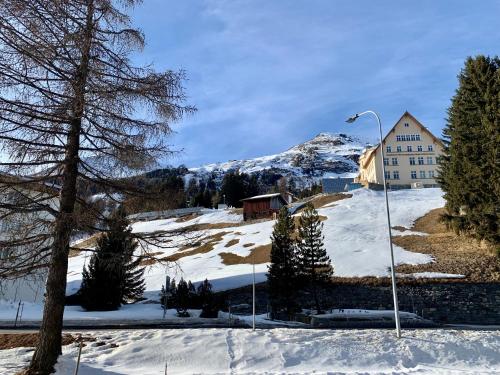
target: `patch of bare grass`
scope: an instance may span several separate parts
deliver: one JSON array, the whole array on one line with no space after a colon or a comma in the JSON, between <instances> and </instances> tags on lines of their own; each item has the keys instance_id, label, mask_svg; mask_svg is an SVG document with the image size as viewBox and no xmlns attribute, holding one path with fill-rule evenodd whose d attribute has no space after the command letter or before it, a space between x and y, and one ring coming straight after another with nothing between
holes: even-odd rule
<instances>
[{"instance_id":1,"label":"patch of bare grass","mask_svg":"<svg viewBox=\"0 0 500 375\"><path fill-rule=\"evenodd\" d=\"M139 264L141 266L147 266L152 265L158 263L158 259L156 257L159 255L164 254L161 252L157 252L155 253L150 253L146 255L141 256L142 258Z\"/></svg>"},{"instance_id":2,"label":"patch of bare grass","mask_svg":"<svg viewBox=\"0 0 500 375\"><path fill-rule=\"evenodd\" d=\"M226 243L225 247L227 248L235 245L239 243L240 240L238 239L232 239Z\"/></svg>"},{"instance_id":3,"label":"patch of bare grass","mask_svg":"<svg viewBox=\"0 0 500 375\"><path fill-rule=\"evenodd\" d=\"M218 254L222 259L223 264L227 265L248 264L261 264L270 262L270 258L271 244L256 247L251 250L249 255L245 256L241 256L233 253L229 253L225 252Z\"/></svg>"},{"instance_id":4,"label":"patch of bare grass","mask_svg":"<svg viewBox=\"0 0 500 375\"><path fill-rule=\"evenodd\" d=\"M187 215L181 216L175 220L176 223L180 223L189 221L194 219L198 217L199 215L195 213L192 213Z\"/></svg>"},{"instance_id":5,"label":"patch of bare grass","mask_svg":"<svg viewBox=\"0 0 500 375\"><path fill-rule=\"evenodd\" d=\"M477 282L500 282L500 259L487 247L475 240L464 236L459 236L452 232L448 231L439 218L445 210L441 208L431 211L422 217L416 220L414 225L410 230L427 233L428 236L409 235L405 236L393 236L393 243L407 250L431 255L435 260L434 262L420 265L401 265L397 267L397 271L403 273L434 272L461 274L466 276L462 281Z\"/></svg>"},{"instance_id":6,"label":"patch of bare grass","mask_svg":"<svg viewBox=\"0 0 500 375\"><path fill-rule=\"evenodd\" d=\"M251 247L255 245L255 243L247 243L243 244L243 246L244 248Z\"/></svg>"},{"instance_id":7,"label":"patch of bare grass","mask_svg":"<svg viewBox=\"0 0 500 375\"><path fill-rule=\"evenodd\" d=\"M313 204L314 208L317 209L321 208L331 203L345 199L351 198L353 194L345 193L338 193L336 194L321 194L310 199L309 202ZM298 213L302 212L304 208L300 208L297 212Z\"/></svg>"},{"instance_id":8,"label":"patch of bare grass","mask_svg":"<svg viewBox=\"0 0 500 375\"><path fill-rule=\"evenodd\" d=\"M39 337L39 333L20 333L18 334L0 334L0 350L10 349L24 347L36 347L38 343ZM63 334L62 339L62 345L69 345L79 340L79 336L70 334ZM82 342L91 342L97 340L91 336L82 336Z\"/></svg>"},{"instance_id":9,"label":"patch of bare grass","mask_svg":"<svg viewBox=\"0 0 500 375\"><path fill-rule=\"evenodd\" d=\"M79 255L86 249L93 248L97 245L97 240L104 234L102 233L97 233L78 243L73 246L71 246L69 253L69 257L75 257Z\"/></svg>"},{"instance_id":10,"label":"patch of bare grass","mask_svg":"<svg viewBox=\"0 0 500 375\"><path fill-rule=\"evenodd\" d=\"M220 232L215 234L205 237L195 244L190 245L182 248L177 252L169 256L162 258L162 260L174 262L184 257L207 253L213 250L215 245L221 242L224 236L232 232Z\"/></svg>"}]
</instances>

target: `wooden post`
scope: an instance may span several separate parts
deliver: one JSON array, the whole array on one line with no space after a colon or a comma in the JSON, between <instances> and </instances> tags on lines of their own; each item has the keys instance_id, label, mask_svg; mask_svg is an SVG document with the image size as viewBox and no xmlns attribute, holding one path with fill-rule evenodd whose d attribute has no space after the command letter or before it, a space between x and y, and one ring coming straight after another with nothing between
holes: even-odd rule
<instances>
[{"instance_id":1,"label":"wooden post","mask_svg":"<svg viewBox=\"0 0 500 375\"><path fill-rule=\"evenodd\" d=\"M80 335L78 340L79 342L79 349L78 353L77 362L75 370L74 375L78 375L79 368L83 343L81 335Z\"/></svg>"}]
</instances>

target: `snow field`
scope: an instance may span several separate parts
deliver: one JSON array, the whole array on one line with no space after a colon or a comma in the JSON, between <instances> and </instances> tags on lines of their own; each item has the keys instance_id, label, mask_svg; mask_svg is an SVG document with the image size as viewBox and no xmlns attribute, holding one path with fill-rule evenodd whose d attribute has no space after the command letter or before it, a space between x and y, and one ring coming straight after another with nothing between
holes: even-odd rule
<instances>
[{"instance_id":1,"label":"snow field","mask_svg":"<svg viewBox=\"0 0 500 375\"><path fill-rule=\"evenodd\" d=\"M257 330L233 329L175 329L171 330L128 330L87 332L106 344L94 342L83 348L79 375L129 374L140 375L164 374L166 363L170 374L378 374L498 374L500 370L500 331L426 330L403 331L403 339L397 340L392 330L319 330L289 329ZM29 361L33 351L23 348L0 351L0 374L13 374ZM74 373L78 347L74 344L64 348L56 369L56 374L65 375Z\"/></svg>"},{"instance_id":2,"label":"snow field","mask_svg":"<svg viewBox=\"0 0 500 375\"><path fill-rule=\"evenodd\" d=\"M203 237L224 233L220 242L216 243L211 251L181 258L176 264L168 268L158 264L147 267L145 274L147 292L156 295L164 282L166 273L172 278L179 279L183 277L194 282L199 282L208 277L217 291L251 284L252 276L251 264L224 265L219 253L228 252L244 257L249 255L252 248L270 243L270 238L275 221L271 220L247 225L241 225L242 216L226 211L211 210L211 212L182 223L176 223L174 219L158 220L133 224L133 231L140 232L169 231L196 224L209 223L234 223L233 227L207 230L197 233ZM365 276L387 276L390 260L385 204L383 192L360 189L352 192L354 197L338 201L333 205L319 209L319 214L328 217L324 224L325 246L334 266L335 275L340 277ZM444 203L441 189L418 189L394 191L389 193L392 226L411 227L414 221L432 209L442 207ZM68 294L76 292L80 284L82 268L86 261L84 254L70 259L68 278ZM394 245L396 264L421 264L433 261L431 256L407 251ZM257 282L265 281L268 264L256 264ZM149 251L163 253L159 257L171 255L179 248L163 249L152 247ZM230 247L224 247L232 239L239 240L237 244ZM244 244L254 244L247 248ZM179 238L181 244L185 239Z\"/></svg>"}]
</instances>

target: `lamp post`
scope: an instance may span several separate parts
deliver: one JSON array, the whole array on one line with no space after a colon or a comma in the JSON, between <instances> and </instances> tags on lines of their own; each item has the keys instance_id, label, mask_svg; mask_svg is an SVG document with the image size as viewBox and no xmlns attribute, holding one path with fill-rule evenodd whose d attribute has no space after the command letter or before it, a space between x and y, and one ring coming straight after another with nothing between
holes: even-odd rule
<instances>
[{"instance_id":1,"label":"lamp post","mask_svg":"<svg viewBox=\"0 0 500 375\"><path fill-rule=\"evenodd\" d=\"M252 257L252 265L253 275L252 294L252 313L253 317L252 322L252 330L255 331L256 321L256 310L255 291L255 255L253 252Z\"/></svg>"},{"instance_id":2,"label":"lamp post","mask_svg":"<svg viewBox=\"0 0 500 375\"><path fill-rule=\"evenodd\" d=\"M394 303L394 309L396 325L396 329L397 337L401 339L401 331L398 302L396 280L394 260L394 254L392 240L391 225L389 209L388 197L386 179L386 175L384 159L385 158L383 146L383 142L382 127L380 118L376 112L369 110L359 113L355 114L346 120L347 123L352 123L357 120L361 116L367 114L371 114L376 117L378 123L380 140L382 169L384 190L386 207L387 221L388 226L389 240L391 260L391 271L392 287Z\"/></svg>"}]
</instances>

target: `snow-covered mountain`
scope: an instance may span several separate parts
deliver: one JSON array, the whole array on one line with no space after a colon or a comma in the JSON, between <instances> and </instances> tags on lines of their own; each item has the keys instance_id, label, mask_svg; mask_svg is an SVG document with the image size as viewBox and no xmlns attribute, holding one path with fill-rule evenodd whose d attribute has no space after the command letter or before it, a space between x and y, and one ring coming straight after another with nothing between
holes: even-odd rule
<instances>
[{"instance_id":1,"label":"snow-covered mountain","mask_svg":"<svg viewBox=\"0 0 500 375\"><path fill-rule=\"evenodd\" d=\"M201 178L211 174L220 177L225 173L231 170L238 170L247 174L261 173L265 171L293 178L309 180L317 180L323 177L348 176L354 176L358 170L358 160L363 150L368 144L356 138L343 134L320 133L312 139L291 148L281 153L244 160L234 160L226 162L209 164L189 169L189 173L194 177Z\"/></svg>"}]
</instances>

